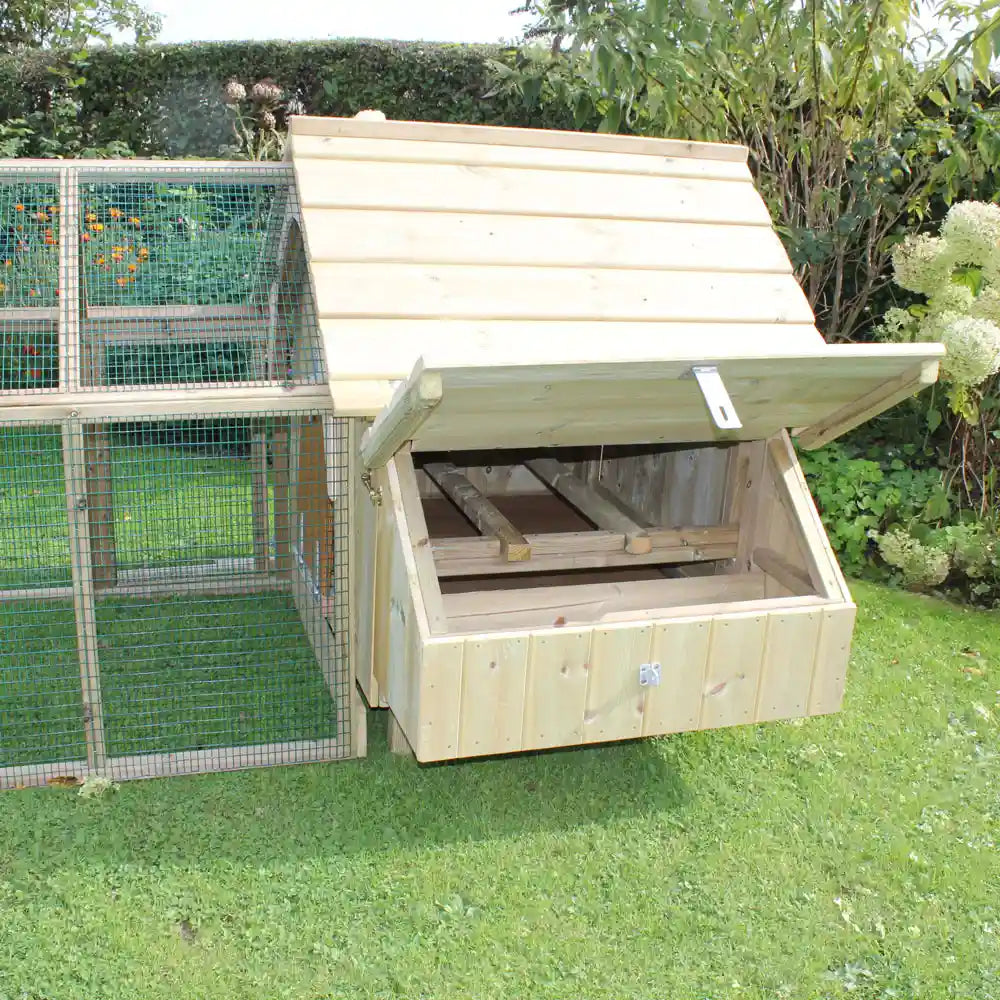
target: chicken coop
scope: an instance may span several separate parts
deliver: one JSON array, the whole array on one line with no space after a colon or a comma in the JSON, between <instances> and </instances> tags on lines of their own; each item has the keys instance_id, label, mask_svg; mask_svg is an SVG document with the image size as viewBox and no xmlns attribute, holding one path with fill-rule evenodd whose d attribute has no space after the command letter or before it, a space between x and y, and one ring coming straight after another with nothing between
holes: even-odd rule
<instances>
[{"instance_id":1,"label":"chicken coop","mask_svg":"<svg viewBox=\"0 0 1000 1000\"><path fill-rule=\"evenodd\" d=\"M334 413L310 284L293 170L289 164L9 161L0 163L0 783L5 787L78 780L93 772L117 779L363 756L365 715L357 710L349 654L347 452L353 427Z\"/></svg>"},{"instance_id":2,"label":"chicken coop","mask_svg":"<svg viewBox=\"0 0 1000 1000\"><path fill-rule=\"evenodd\" d=\"M842 701L855 608L802 476L794 448L820 446L934 381L943 348L933 344L833 346L824 343L739 147L630 137L419 123L298 118L292 120L287 155L294 168L334 412L353 416L349 463L355 675L369 704L390 709L390 741L425 762L577 745L833 712Z\"/></svg>"},{"instance_id":3,"label":"chicken coop","mask_svg":"<svg viewBox=\"0 0 1000 1000\"><path fill-rule=\"evenodd\" d=\"M794 448L821 445L935 381L942 348L935 344L828 346L819 333L739 147L602 135L363 119L292 118L284 162L0 161L0 787L80 781L91 773L124 779L364 756L366 704L389 711L391 745L432 761L578 745L836 711L842 698L855 608L799 469Z\"/></svg>"}]
</instances>

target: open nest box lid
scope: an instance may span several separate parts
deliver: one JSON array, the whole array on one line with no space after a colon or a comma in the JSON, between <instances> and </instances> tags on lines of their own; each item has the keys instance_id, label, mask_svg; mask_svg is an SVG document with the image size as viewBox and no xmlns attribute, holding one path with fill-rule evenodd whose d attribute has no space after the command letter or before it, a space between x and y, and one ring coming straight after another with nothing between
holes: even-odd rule
<instances>
[{"instance_id":1,"label":"open nest box lid","mask_svg":"<svg viewBox=\"0 0 1000 1000\"><path fill-rule=\"evenodd\" d=\"M379 467L410 442L416 451L554 447L608 444L701 443L764 439L788 427L804 447L819 447L935 381L943 347L937 344L829 346L804 354L767 357L710 357L694 363L689 359L460 366L420 362L367 432L362 444L362 457L367 467Z\"/></svg>"},{"instance_id":2,"label":"open nest box lid","mask_svg":"<svg viewBox=\"0 0 1000 1000\"><path fill-rule=\"evenodd\" d=\"M826 345L747 166L747 149L733 145L523 129L350 119L291 118L287 154L295 168L309 263L335 406L339 385L373 386L377 419L362 449L368 466L378 466L410 440L418 451L760 439L790 427L806 447L822 444L936 380L940 345ZM395 381L403 381L388 406L378 413Z\"/></svg>"}]
</instances>

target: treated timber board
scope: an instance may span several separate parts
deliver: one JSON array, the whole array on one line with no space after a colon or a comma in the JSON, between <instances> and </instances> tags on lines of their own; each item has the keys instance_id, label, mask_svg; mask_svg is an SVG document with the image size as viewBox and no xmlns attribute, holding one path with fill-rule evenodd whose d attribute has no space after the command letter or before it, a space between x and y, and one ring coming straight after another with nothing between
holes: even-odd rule
<instances>
[{"instance_id":1,"label":"treated timber board","mask_svg":"<svg viewBox=\"0 0 1000 1000\"><path fill-rule=\"evenodd\" d=\"M488 213L736 224L771 228L771 219L763 200L748 180L720 180L704 177L661 177L638 174L617 174L612 187L601 173L484 165L470 170L465 164L304 159L296 160L295 169L302 208L364 208L380 210Z\"/></svg>"},{"instance_id":2,"label":"treated timber board","mask_svg":"<svg viewBox=\"0 0 1000 1000\"><path fill-rule=\"evenodd\" d=\"M80 334L79 199L78 177L75 168L67 168L60 175L59 273L58 278L60 296L59 339L60 388L71 391L78 390L81 385L85 362Z\"/></svg>"},{"instance_id":3,"label":"treated timber board","mask_svg":"<svg viewBox=\"0 0 1000 1000\"><path fill-rule=\"evenodd\" d=\"M548 320L782 323L810 324L813 318L809 303L792 275L755 274L688 271L680 275L611 268L584 268L391 263L313 263L312 270L319 315L350 318Z\"/></svg>"},{"instance_id":4,"label":"treated timber board","mask_svg":"<svg viewBox=\"0 0 1000 1000\"><path fill-rule=\"evenodd\" d=\"M584 717L586 710L588 680L590 667L591 628L565 629L542 631L531 636L524 700L524 715L522 725L522 750L533 750L581 744L584 740Z\"/></svg>"},{"instance_id":5,"label":"treated timber board","mask_svg":"<svg viewBox=\"0 0 1000 1000\"><path fill-rule=\"evenodd\" d=\"M450 759L459 756L460 725L462 717L464 656L465 644L460 640L431 640L423 643L419 668L419 729L415 736L415 750L419 761Z\"/></svg>"},{"instance_id":6,"label":"treated timber board","mask_svg":"<svg viewBox=\"0 0 1000 1000\"><path fill-rule=\"evenodd\" d=\"M686 360L668 359L634 362L451 366L418 363L408 381L400 385L393 403L376 419L363 444L365 464L377 465L412 439L415 451L449 451L480 447L515 448L604 444L608 445L768 438L785 426L797 424L802 413L820 415L912 363L914 351L938 352L936 345L863 345L828 348L823 352L780 358L721 358L715 360L744 425L740 432L720 432L713 422Z\"/></svg>"},{"instance_id":7,"label":"treated timber board","mask_svg":"<svg viewBox=\"0 0 1000 1000\"><path fill-rule=\"evenodd\" d=\"M634 738L642 734L646 690L638 684L640 664L649 663L653 628L643 624L594 629L590 654L586 708L584 718L584 742L591 743Z\"/></svg>"},{"instance_id":8,"label":"treated timber board","mask_svg":"<svg viewBox=\"0 0 1000 1000\"><path fill-rule=\"evenodd\" d=\"M524 536L532 551L530 567L510 563L502 558L498 540L486 538L455 538L431 539L437 573L440 578L474 575L491 575L523 572L527 569L537 572L619 566L679 563L734 558L738 528L729 524L715 527L650 530L650 551L644 555L625 551L625 534L607 531L591 531L532 534Z\"/></svg>"},{"instance_id":9,"label":"treated timber board","mask_svg":"<svg viewBox=\"0 0 1000 1000\"><path fill-rule=\"evenodd\" d=\"M351 604L351 645L354 667L353 672L369 704L375 707L379 704L379 691L374 672L374 633L377 548L376 536L378 511L362 478L359 454L360 438L367 425L364 420L350 420L347 459L349 463L349 488L352 507L349 562L351 574L352 597Z\"/></svg>"},{"instance_id":10,"label":"treated timber board","mask_svg":"<svg viewBox=\"0 0 1000 1000\"><path fill-rule=\"evenodd\" d=\"M494 364L516 364L529 357L541 364L576 360L587 361L645 360L667 355L696 362L719 355L773 356L783 351L792 354L826 347L816 328L810 324L635 322L542 320L534 321L428 319L342 319L328 317L319 319L331 376L338 380L407 379L420 355L445 360L451 364L474 365L487 359Z\"/></svg>"},{"instance_id":11,"label":"treated timber board","mask_svg":"<svg viewBox=\"0 0 1000 1000\"><path fill-rule=\"evenodd\" d=\"M813 585L819 594L832 600L850 601L850 594L803 475L787 432L783 431L767 442L767 473L771 478L776 498L785 509L787 518L796 537Z\"/></svg>"},{"instance_id":12,"label":"treated timber board","mask_svg":"<svg viewBox=\"0 0 1000 1000\"><path fill-rule=\"evenodd\" d=\"M791 609L769 615L764 656L755 714L756 721L767 721L800 717L808 714L808 704L824 611L820 609Z\"/></svg>"},{"instance_id":13,"label":"treated timber board","mask_svg":"<svg viewBox=\"0 0 1000 1000\"><path fill-rule=\"evenodd\" d=\"M492 639L469 639L464 644L461 683L461 718L459 742L459 756L466 757L513 752L521 749L527 669L530 643L527 636Z\"/></svg>"},{"instance_id":14,"label":"treated timber board","mask_svg":"<svg viewBox=\"0 0 1000 1000\"><path fill-rule=\"evenodd\" d=\"M409 138L330 136L294 134L293 151L296 162L307 159L449 164L482 167L512 167L526 169L593 172L604 174L633 174L664 177L690 177L752 182L749 170L742 158L723 159L685 155L643 155L634 150L626 151L546 145L516 145L492 142L428 141L416 136Z\"/></svg>"},{"instance_id":15,"label":"treated timber board","mask_svg":"<svg viewBox=\"0 0 1000 1000\"><path fill-rule=\"evenodd\" d=\"M661 665L661 680L659 685L646 688L646 701L643 715L642 736L649 736L697 729L701 712L711 633L711 621L703 619L682 619L674 622L657 624L654 630L649 660Z\"/></svg>"},{"instance_id":16,"label":"treated timber board","mask_svg":"<svg viewBox=\"0 0 1000 1000\"><path fill-rule=\"evenodd\" d=\"M415 140L423 142L467 143L535 148L613 152L661 157L689 157L746 163L747 149L741 145L646 137L638 137L556 130L404 121L367 121L362 119L312 116L292 116L289 120L289 133L293 145L302 136L347 137L392 140ZM32 162L39 169L53 170L49 161L37 160ZM13 166L22 161L9 161Z\"/></svg>"},{"instance_id":17,"label":"treated timber board","mask_svg":"<svg viewBox=\"0 0 1000 1000\"><path fill-rule=\"evenodd\" d=\"M762 667L767 621L767 614L751 613L731 615L713 622L708 665L706 672L703 703L698 728L703 729L742 724L753 721L758 687Z\"/></svg>"},{"instance_id":18,"label":"treated timber board","mask_svg":"<svg viewBox=\"0 0 1000 1000\"><path fill-rule=\"evenodd\" d=\"M431 212L372 211L361 209L308 209L303 217L310 236L310 256L313 263L350 262L411 263L586 268L614 268L653 271L701 271L791 274L791 266L778 236L769 228L760 227L600 219L546 218L537 216Z\"/></svg>"},{"instance_id":19,"label":"treated timber board","mask_svg":"<svg viewBox=\"0 0 1000 1000\"><path fill-rule=\"evenodd\" d=\"M394 555L397 545L396 537L397 531L392 519L392 509L385 499L388 493L387 476L384 469L373 473L373 486L382 489L383 501L376 512L375 561L375 584L373 609L372 668L379 707L387 707L390 648L389 639L391 612L391 578Z\"/></svg>"},{"instance_id":20,"label":"treated timber board","mask_svg":"<svg viewBox=\"0 0 1000 1000\"><path fill-rule=\"evenodd\" d=\"M839 710L842 702L856 611L854 604L844 604L824 611L808 705L810 715L833 713Z\"/></svg>"}]
</instances>

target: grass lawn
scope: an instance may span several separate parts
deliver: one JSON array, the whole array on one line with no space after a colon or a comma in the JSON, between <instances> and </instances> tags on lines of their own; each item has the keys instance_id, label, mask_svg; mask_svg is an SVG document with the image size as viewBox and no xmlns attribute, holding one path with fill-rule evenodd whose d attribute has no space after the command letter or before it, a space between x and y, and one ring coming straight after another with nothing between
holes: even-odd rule
<instances>
[{"instance_id":1,"label":"grass lawn","mask_svg":"<svg viewBox=\"0 0 1000 1000\"><path fill-rule=\"evenodd\" d=\"M1000 618L858 584L859 627L845 710L831 718L681 736L629 745L424 768L383 751L384 718L374 722L368 761L128 784L106 799L85 800L62 788L0 795L0 998L195 1000L362 998L667 998L1000 997L1000 724Z\"/></svg>"}]
</instances>

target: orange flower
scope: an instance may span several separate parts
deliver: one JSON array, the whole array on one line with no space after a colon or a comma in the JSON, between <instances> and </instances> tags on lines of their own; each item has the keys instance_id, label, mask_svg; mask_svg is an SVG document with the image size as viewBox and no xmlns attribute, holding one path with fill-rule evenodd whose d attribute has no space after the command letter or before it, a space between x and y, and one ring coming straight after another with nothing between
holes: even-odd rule
<instances>
[{"instance_id":1,"label":"orange flower","mask_svg":"<svg viewBox=\"0 0 1000 1000\"><path fill-rule=\"evenodd\" d=\"M16 231L21 232L25 231L23 225L17 225L16 227Z\"/></svg>"},{"instance_id":2,"label":"orange flower","mask_svg":"<svg viewBox=\"0 0 1000 1000\"><path fill-rule=\"evenodd\" d=\"M51 236L47 236L44 241L46 245L51 245L49 246L57 245L58 241Z\"/></svg>"},{"instance_id":3,"label":"orange flower","mask_svg":"<svg viewBox=\"0 0 1000 1000\"><path fill-rule=\"evenodd\" d=\"M19 203L15 205L15 210L18 212L22 212L25 210L25 206L23 204Z\"/></svg>"},{"instance_id":4,"label":"orange flower","mask_svg":"<svg viewBox=\"0 0 1000 1000\"><path fill-rule=\"evenodd\" d=\"M109 209L109 215L113 218L120 218L123 214L122 210L114 207Z\"/></svg>"},{"instance_id":5,"label":"orange flower","mask_svg":"<svg viewBox=\"0 0 1000 1000\"><path fill-rule=\"evenodd\" d=\"M149 250L145 247L141 247L137 252L137 257L141 260L148 258L149 254Z\"/></svg>"},{"instance_id":6,"label":"orange flower","mask_svg":"<svg viewBox=\"0 0 1000 1000\"><path fill-rule=\"evenodd\" d=\"M106 259L103 255L98 257L94 260L96 265L100 266L105 265Z\"/></svg>"},{"instance_id":7,"label":"orange flower","mask_svg":"<svg viewBox=\"0 0 1000 1000\"><path fill-rule=\"evenodd\" d=\"M95 223L91 223L90 228L95 232L102 232L104 228L104 224L97 222L93 222Z\"/></svg>"},{"instance_id":8,"label":"orange flower","mask_svg":"<svg viewBox=\"0 0 1000 1000\"><path fill-rule=\"evenodd\" d=\"M54 214L58 214L61 208L57 205L50 205L49 208L50 213Z\"/></svg>"},{"instance_id":9,"label":"orange flower","mask_svg":"<svg viewBox=\"0 0 1000 1000\"><path fill-rule=\"evenodd\" d=\"M45 222L49 220L48 215L44 212L38 212L35 216L39 222Z\"/></svg>"},{"instance_id":10,"label":"orange flower","mask_svg":"<svg viewBox=\"0 0 1000 1000\"><path fill-rule=\"evenodd\" d=\"M133 216L128 219L128 222L136 226L141 226L141 218Z\"/></svg>"},{"instance_id":11,"label":"orange flower","mask_svg":"<svg viewBox=\"0 0 1000 1000\"><path fill-rule=\"evenodd\" d=\"M4 263L7 268L12 267L13 263L14 262L10 259L6 259Z\"/></svg>"},{"instance_id":12,"label":"orange flower","mask_svg":"<svg viewBox=\"0 0 1000 1000\"><path fill-rule=\"evenodd\" d=\"M45 236L50 237L54 236L53 235L53 231L51 228L47 228L44 232Z\"/></svg>"},{"instance_id":13,"label":"orange flower","mask_svg":"<svg viewBox=\"0 0 1000 1000\"><path fill-rule=\"evenodd\" d=\"M116 263L121 263L124 259L123 255L119 253L112 254L112 260Z\"/></svg>"},{"instance_id":14,"label":"orange flower","mask_svg":"<svg viewBox=\"0 0 1000 1000\"><path fill-rule=\"evenodd\" d=\"M96 214L91 212L85 216L85 221L89 223L96 222L98 218Z\"/></svg>"},{"instance_id":15,"label":"orange flower","mask_svg":"<svg viewBox=\"0 0 1000 1000\"><path fill-rule=\"evenodd\" d=\"M82 234L82 239L84 242L88 242L92 239L89 233L86 233Z\"/></svg>"},{"instance_id":16,"label":"orange flower","mask_svg":"<svg viewBox=\"0 0 1000 1000\"><path fill-rule=\"evenodd\" d=\"M35 297L39 294L37 290L33 288L29 289L29 296L31 297Z\"/></svg>"},{"instance_id":17,"label":"orange flower","mask_svg":"<svg viewBox=\"0 0 1000 1000\"><path fill-rule=\"evenodd\" d=\"M134 273L137 269L137 265L133 263L132 263L127 266L128 271Z\"/></svg>"},{"instance_id":18,"label":"orange flower","mask_svg":"<svg viewBox=\"0 0 1000 1000\"><path fill-rule=\"evenodd\" d=\"M120 277L116 279L117 284L121 287L127 286L128 282L128 278L124 277Z\"/></svg>"},{"instance_id":19,"label":"orange flower","mask_svg":"<svg viewBox=\"0 0 1000 1000\"><path fill-rule=\"evenodd\" d=\"M2 282L0 282L0 294L4 293L6 290L6 285Z\"/></svg>"}]
</instances>

